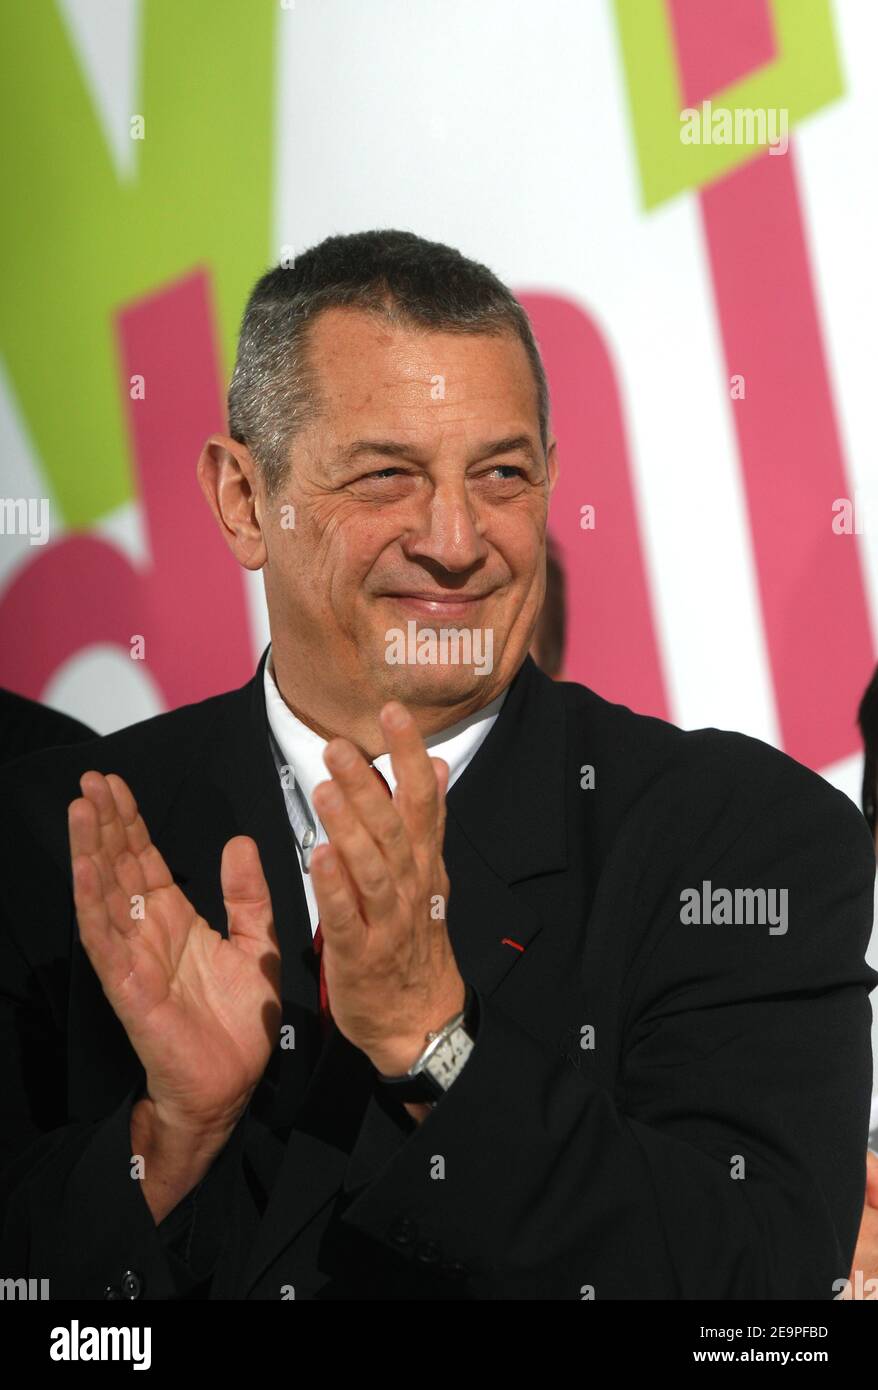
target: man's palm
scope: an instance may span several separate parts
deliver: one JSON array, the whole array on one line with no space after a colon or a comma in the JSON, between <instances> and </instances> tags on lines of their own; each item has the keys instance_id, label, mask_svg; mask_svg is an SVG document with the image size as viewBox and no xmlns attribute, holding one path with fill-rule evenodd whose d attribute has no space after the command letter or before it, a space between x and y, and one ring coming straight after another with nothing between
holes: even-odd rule
<instances>
[{"instance_id":1,"label":"man's palm","mask_svg":"<svg viewBox=\"0 0 878 1390\"><path fill-rule=\"evenodd\" d=\"M150 1097L167 1112L207 1126L229 1124L244 1107L263 1072L278 1035L280 1016L280 955L272 917L270 897L254 840L238 836L227 843L222 856L221 879L228 920L228 940L201 918L179 888L151 839L129 788L119 776L87 772L80 781L83 796L69 807L70 843L77 917L83 946L146 1071Z\"/></svg>"}]
</instances>

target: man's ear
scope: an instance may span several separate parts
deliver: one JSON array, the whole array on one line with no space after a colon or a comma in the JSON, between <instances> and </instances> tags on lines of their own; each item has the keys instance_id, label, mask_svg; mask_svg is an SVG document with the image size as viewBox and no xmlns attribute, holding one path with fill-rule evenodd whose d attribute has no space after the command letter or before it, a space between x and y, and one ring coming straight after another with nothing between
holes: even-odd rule
<instances>
[{"instance_id":1,"label":"man's ear","mask_svg":"<svg viewBox=\"0 0 878 1390\"><path fill-rule=\"evenodd\" d=\"M206 441L197 465L198 482L226 542L239 564L250 570L260 570L266 562L267 553L259 515L259 476L257 466L248 448L226 435L213 435Z\"/></svg>"},{"instance_id":2,"label":"man's ear","mask_svg":"<svg viewBox=\"0 0 878 1390\"><path fill-rule=\"evenodd\" d=\"M550 436L546 457L547 463L547 471L549 482L549 492L550 496L557 482L559 474L559 464L557 442L553 436Z\"/></svg>"}]
</instances>

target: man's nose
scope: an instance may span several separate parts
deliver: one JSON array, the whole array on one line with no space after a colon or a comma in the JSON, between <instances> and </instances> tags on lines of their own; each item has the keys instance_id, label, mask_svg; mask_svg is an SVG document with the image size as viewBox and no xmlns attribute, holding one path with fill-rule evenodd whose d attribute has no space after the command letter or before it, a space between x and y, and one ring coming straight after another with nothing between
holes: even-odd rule
<instances>
[{"instance_id":1,"label":"man's nose","mask_svg":"<svg viewBox=\"0 0 878 1390\"><path fill-rule=\"evenodd\" d=\"M411 537L406 549L411 556L432 559L450 571L459 571L471 567L485 556L487 548L477 507L467 493L465 483L439 485L425 503L418 528Z\"/></svg>"}]
</instances>

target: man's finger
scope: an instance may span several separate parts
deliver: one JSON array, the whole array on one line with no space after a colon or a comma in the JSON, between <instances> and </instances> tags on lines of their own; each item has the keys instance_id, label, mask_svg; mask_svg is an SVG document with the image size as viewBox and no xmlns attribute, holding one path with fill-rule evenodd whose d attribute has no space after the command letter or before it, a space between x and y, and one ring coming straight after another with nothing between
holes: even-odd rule
<instances>
[{"instance_id":1,"label":"man's finger","mask_svg":"<svg viewBox=\"0 0 878 1390\"><path fill-rule=\"evenodd\" d=\"M92 797L84 795L70 803L68 810L68 828L71 856L71 862L76 855L83 854L88 855L93 860L95 869L99 876L104 890L108 890L113 881L113 872L108 858L102 846L101 827L97 808Z\"/></svg>"},{"instance_id":2,"label":"man's finger","mask_svg":"<svg viewBox=\"0 0 878 1390\"><path fill-rule=\"evenodd\" d=\"M374 841L386 862L392 879L397 884L403 877L414 875L416 867L408 832L394 800L388 795L382 779L375 775L376 771L348 740L339 739L331 741L324 753L324 760L335 784L341 788L353 810ZM346 752L350 760L345 765L344 756Z\"/></svg>"},{"instance_id":3,"label":"man's finger","mask_svg":"<svg viewBox=\"0 0 878 1390\"><path fill-rule=\"evenodd\" d=\"M245 953L262 957L267 950L278 957L280 953L273 915L270 893L255 841L251 837L237 836L227 842L223 851L221 863L221 883L227 914L229 939Z\"/></svg>"},{"instance_id":4,"label":"man's finger","mask_svg":"<svg viewBox=\"0 0 878 1390\"><path fill-rule=\"evenodd\" d=\"M443 846L447 811L446 798L450 771L449 764L443 758L430 758L437 781L438 810L437 817L437 843L440 853Z\"/></svg>"},{"instance_id":5,"label":"man's finger","mask_svg":"<svg viewBox=\"0 0 878 1390\"><path fill-rule=\"evenodd\" d=\"M318 908L319 919L324 940L341 947L359 945L365 929L350 880L333 845L321 845L315 850L311 860L311 871Z\"/></svg>"},{"instance_id":6,"label":"man's finger","mask_svg":"<svg viewBox=\"0 0 878 1390\"><path fill-rule=\"evenodd\" d=\"M173 885L173 877L162 855L152 841L147 827L140 813L135 799L130 789L121 777L114 773L106 775L106 781L114 802L119 820L123 827L128 850L139 859L148 891Z\"/></svg>"},{"instance_id":7,"label":"man's finger","mask_svg":"<svg viewBox=\"0 0 878 1390\"><path fill-rule=\"evenodd\" d=\"M335 850L343 862L363 909L366 922L375 923L388 919L397 905L397 890L389 866L368 829L363 824L350 803L343 788L333 781L318 784L313 793L313 803Z\"/></svg>"},{"instance_id":8,"label":"man's finger","mask_svg":"<svg viewBox=\"0 0 878 1390\"><path fill-rule=\"evenodd\" d=\"M422 737L413 718L399 701L390 701L381 711L381 725L388 739L389 750L397 784L397 802L409 833L411 843L416 850L422 846L435 847L439 820L439 795L436 775Z\"/></svg>"},{"instance_id":9,"label":"man's finger","mask_svg":"<svg viewBox=\"0 0 878 1390\"><path fill-rule=\"evenodd\" d=\"M110 918L100 873L92 858L86 854L77 854L72 857L72 870L74 901L80 938L84 949L102 984L109 990L129 970L130 950L123 936L116 931Z\"/></svg>"},{"instance_id":10,"label":"man's finger","mask_svg":"<svg viewBox=\"0 0 878 1390\"><path fill-rule=\"evenodd\" d=\"M97 857L97 864L107 889L114 880L113 862L117 855L127 848L127 837L111 790L104 774L90 769L80 777L80 786L84 798L94 807L97 819L98 845L94 853Z\"/></svg>"}]
</instances>

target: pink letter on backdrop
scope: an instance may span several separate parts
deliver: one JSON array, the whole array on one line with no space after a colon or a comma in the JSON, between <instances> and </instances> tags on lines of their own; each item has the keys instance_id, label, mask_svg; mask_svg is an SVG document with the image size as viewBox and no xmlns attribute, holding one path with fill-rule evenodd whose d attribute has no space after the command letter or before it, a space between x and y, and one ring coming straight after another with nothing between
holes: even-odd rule
<instances>
[{"instance_id":1,"label":"pink letter on backdrop","mask_svg":"<svg viewBox=\"0 0 878 1390\"><path fill-rule=\"evenodd\" d=\"M560 548L567 581L568 621L565 674L592 687L605 698L630 705L638 711L665 718L669 716L638 525L636 503L615 375L603 339L591 319L568 299L548 294L521 293L517 296L530 317L540 347L552 395L552 421L559 448L560 476L551 501L549 528ZM581 508L586 504L595 507L595 529L581 528Z\"/></svg>"},{"instance_id":2,"label":"pink letter on backdrop","mask_svg":"<svg viewBox=\"0 0 878 1390\"><path fill-rule=\"evenodd\" d=\"M873 668L873 646L856 536L837 536L831 529L833 500L851 496L832 400L791 146L785 154L763 153L701 191L700 200L728 374L744 376L746 397L732 402L782 744L793 757L817 770L859 751L854 712ZM685 101L701 101L774 58L776 45L768 0L727 0L722 6L706 6L698 0L669 0L669 9Z\"/></svg>"},{"instance_id":3,"label":"pink letter on backdrop","mask_svg":"<svg viewBox=\"0 0 878 1390\"><path fill-rule=\"evenodd\" d=\"M843 458L827 372L790 147L785 157L761 156L702 192L701 203L728 373L744 375L747 398L730 403L736 428L783 747L791 756L815 769L823 768L859 750L854 713L872 670L873 652L857 539L832 532L833 499L852 496Z\"/></svg>"},{"instance_id":4,"label":"pink letter on backdrop","mask_svg":"<svg viewBox=\"0 0 878 1390\"><path fill-rule=\"evenodd\" d=\"M718 3L702 0L669 0L670 15L682 82L685 103L690 107L711 98L749 73L774 61L778 56L776 38L769 0L722 0Z\"/></svg>"},{"instance_id":5,"label":"pink letter on backdrop","mask_svg":"<svg viewBox=\"0 0 878 1390\"><path fill-rule=\"evenodd\" d=\"M245 682L254 673L242 576L221 538L196 481L195 466L206 436L225 427L207 272L199 271L118 313L121 387L127 412L151 565L137 571L117 548L98 537L70 535L40 551L13 580L0 601L0 682L37 698L60 665L87 645L108 642L128 653L133 634L145 636L145 664L171 708L206 697ZM145 399L130 400L128 383L132 375L144 376Z\"/></svg>"}]
</instances>

